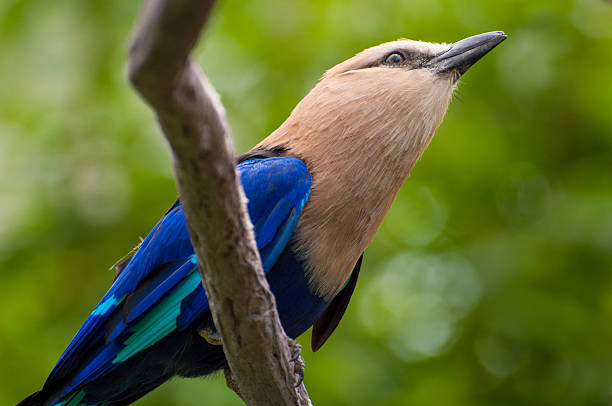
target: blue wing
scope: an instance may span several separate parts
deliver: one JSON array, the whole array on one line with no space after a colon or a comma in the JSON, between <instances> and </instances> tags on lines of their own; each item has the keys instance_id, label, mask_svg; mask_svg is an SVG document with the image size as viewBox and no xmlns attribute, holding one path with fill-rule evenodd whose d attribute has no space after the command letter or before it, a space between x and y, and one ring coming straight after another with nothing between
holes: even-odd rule
<instances>
[{"instance_id":1,"label":"blue wing","mask_svg":"<svg viewBox=\"0 0 612 406\"><path fill-rule=\"evenodd\" d=\"M199 317L208 312L208 303L202 286L196 260L186 227L181 203L174 205L151 231L131 259L126 262L110 289L95 308L63 354L50 375L43 390L70 376L70 384L64 387L60 397L76 390L85 384L105 374L120 364L159 341L175 330L183 330ZM238 165L243 187L248 200L248 211L254 226L257 245L266 274L272 268L287 245L310 192L312 179L304 163L300 159L289 157L253 158Z\"/></svg>"}]
</instances>

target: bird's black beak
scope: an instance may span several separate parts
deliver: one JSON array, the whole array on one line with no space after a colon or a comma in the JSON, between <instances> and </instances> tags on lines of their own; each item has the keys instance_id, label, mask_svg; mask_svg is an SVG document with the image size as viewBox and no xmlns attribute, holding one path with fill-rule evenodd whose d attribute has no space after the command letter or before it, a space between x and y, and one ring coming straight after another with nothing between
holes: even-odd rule
<instances>
[{"instance_id":1,"label":"bird's black beak","mask_svg":"<svg viewBox=\"0 0 612 406\"><path fill-rule=\"evenodd\" d=\"M460 76L464 73L476 62L496 46L507 38L504 32L500 31L495 31L472 36L452 44L448 50L429 61L427 67L431 68L437 73L452 71L458 72Z\"/></svg>"}]
</instances>

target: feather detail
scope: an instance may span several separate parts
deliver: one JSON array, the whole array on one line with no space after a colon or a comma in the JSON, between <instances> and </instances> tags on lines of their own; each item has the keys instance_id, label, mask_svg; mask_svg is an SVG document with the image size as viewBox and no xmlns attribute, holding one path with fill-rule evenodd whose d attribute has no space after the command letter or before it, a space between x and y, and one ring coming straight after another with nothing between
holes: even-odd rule
<instances>
[{"instance_id":1,"label":"feather detail","mask_svg":"<svg viewBox=\"0 0 612 406\"><path fill-rule=\"evenodd\" d=\"M156 355L151 354L152 347L159 344L158 351L170 341L184 333L184 340L197 330L196 319L205 322L211 318L194 251L190 244L181 204L177 201L152 230L134 255L127 260L107 293L95 308L58 362L45 384L42 393L53 394L47 403L63 405L93 404L100 394L88 391L92 384L120 376L141 379L138 384L151 389L179 371L174 371L178 348L162 356L161 362L155 363ZM259 158L254 157L238 165L248 204L249 215L256 225L256 239L266 274L273 268L288 244L309 194L312 178L304 163L298 159L290 157ZM302 281L301 294L307 299L309 294L301 263L297 263L283 277ZM222 361L217 350L208 349L212 358L203 360L203 370L212 372ZM312 322L298 320L294 328L301 332L310 326ZM318 317L321 305L316 297L310 307L317 307L310 317ZM292 286L288 298L294 298L296 289ZM42 394L27 400L32 402L42 399ZM150 371L147 362L154 362ZM128 369L138 365L133 372Z\"/></svg>"},{"instance_id":2,"label":"feather detail","mask_svg":"<svg viewBox=\"0 0 612 406\"><path fill-rule=\"evenodd\" d=\"M311 341L311 348L313 352L318 351L334 331L340 322L348 306L350 300L355 288L361 267L363 256L362 254L356 264L349 279L343 288L334 298L317 321L313 325Z\"/></svg>"}]
</instances>

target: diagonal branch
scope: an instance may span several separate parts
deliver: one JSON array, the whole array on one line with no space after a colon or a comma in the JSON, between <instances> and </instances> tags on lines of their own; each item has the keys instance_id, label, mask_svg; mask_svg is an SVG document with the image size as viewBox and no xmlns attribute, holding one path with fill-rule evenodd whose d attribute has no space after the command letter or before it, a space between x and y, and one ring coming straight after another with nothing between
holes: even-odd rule
<instances>
[{"instance_id":1,"label":"diagonal branch","mask_svg":"<svg viewBox=\"0 0 612 406\"><path fill-rule=\"evenodd\" d=\"M175 172L192 242L196 252L214 320L221 336L226 357L240 394L248 405L308 405L310 401L303 384L296 385L292 354L297 345L285 335L278 318L274 297L270 291L263 272L246 207L244 194L236 171L233 145L220 99L197 65L190 60L189 56L210 13L214 0L151 0L146 2L136 29L129 58L128 75L133 85L155 112L173 153Z\"/></svg>"}]
</instances>

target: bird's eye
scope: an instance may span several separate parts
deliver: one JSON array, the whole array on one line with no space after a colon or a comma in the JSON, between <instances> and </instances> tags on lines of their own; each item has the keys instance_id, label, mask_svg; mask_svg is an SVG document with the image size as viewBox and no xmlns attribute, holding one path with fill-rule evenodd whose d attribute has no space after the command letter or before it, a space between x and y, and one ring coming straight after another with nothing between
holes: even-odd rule
<instances>
[{"instance_id":1,"label":"bird's eye","mask_svg":"<svg viewBox=\"0 0 612 406\"><path fill-rule=\"evenodd\" d=\"M390 54L385 58L385 63L391 65L397 65L402 63L406 60L405 59L404 55L398 52L394 52Z\"/></svg>"}]
</instances>

